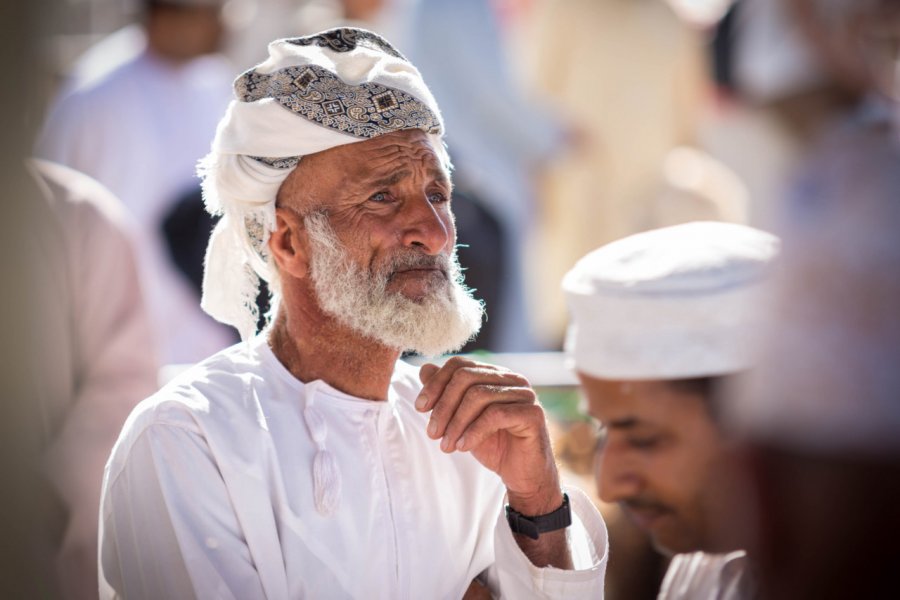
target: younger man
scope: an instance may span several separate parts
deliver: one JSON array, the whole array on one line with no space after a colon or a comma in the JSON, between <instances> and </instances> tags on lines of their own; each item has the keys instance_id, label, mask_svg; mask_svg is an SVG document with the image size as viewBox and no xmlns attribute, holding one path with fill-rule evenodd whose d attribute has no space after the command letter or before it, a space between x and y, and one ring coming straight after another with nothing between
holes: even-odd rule
<instances>
[{"instance_id":1,"label":"younger man","mask_svg":"<svg viewBox=\"0 0 900 600\"><path fill-rule=\"evenodd\" d=\"M746 555L716 530L716 518L730 501L726 496L733 474L725 448L726 441L714 419L711 394L723 379L751 367L748 333L754 327L750 309L761 289L765 273L778 248L776 237L741 225L697 222L641 233L607 245L585 256L566 276L563 282L573 319L566 342L594 418L601 423L604 436L598 451L597 483L601 500L619 503L627 514L651 535L654 545L663 553L675 555L660 591L661 598L744 598L750 594L750 583L744 572Z\"/></svg>"}]
</instances>

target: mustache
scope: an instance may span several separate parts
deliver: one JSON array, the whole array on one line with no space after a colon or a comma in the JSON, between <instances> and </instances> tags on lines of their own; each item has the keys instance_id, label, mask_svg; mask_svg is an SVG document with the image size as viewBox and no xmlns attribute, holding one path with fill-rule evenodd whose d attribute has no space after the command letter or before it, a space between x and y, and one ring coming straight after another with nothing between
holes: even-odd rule
<instances>
[{"instance_id":1,"label":"mustache","mask_svg":"<svg viewBox=\"0 0 900 600\"><path fill-rule=\"evenodd\" d=\"M620 502L621 505L629 509L636 511L649 511L662 513L667 512L672 512L672 509L666 505L660 503L645 497L634 497Z\"/></svg>"},{"instance_id":2,"label":"mustache","mask_svg":"<svg viewBox=\"0 0 900 600\"><path fill-rule=\"evenodd\" d=\"M391 257L389 261L377 270L379 274L389 279L397 273L409 270L422 269L434 269L440 271L446 278L451 270L451 260L449 256L443 254L435 255L430 255L414 251L405 251L398 253Z\"/></svg>"}]
</instances>

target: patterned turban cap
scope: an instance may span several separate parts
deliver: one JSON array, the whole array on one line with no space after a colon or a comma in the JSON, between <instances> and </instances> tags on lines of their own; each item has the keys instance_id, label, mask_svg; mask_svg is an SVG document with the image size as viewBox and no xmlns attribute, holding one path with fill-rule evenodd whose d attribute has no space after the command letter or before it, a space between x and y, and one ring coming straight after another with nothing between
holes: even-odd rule
<instances>
[{"instance_id":1,"label":"patterned turban cap","mask_svg":"<svg viewBox=\"0 0 900 600\"><path fill-rule=\"evenodd\" d=\"M261 278L269 282L277 296L277 275L267 245L270 232L275 229L275 198L283 181L305 155L407 129L420 129L428 133L445 163L449 166L442 139L443 127L438 106L417 69L385 39L367 30L340 27L310 36L276 40L268 45L269 56L265 61L239 76L234 83L235 95L217 129L210 154L200 161L198 172L201 177L205 204L210 214L222 216L210 238L206 256L201 307L218 321L235 326L244 341L254 334L259 315L255 302Z\"/></svg>"}]
</instances>

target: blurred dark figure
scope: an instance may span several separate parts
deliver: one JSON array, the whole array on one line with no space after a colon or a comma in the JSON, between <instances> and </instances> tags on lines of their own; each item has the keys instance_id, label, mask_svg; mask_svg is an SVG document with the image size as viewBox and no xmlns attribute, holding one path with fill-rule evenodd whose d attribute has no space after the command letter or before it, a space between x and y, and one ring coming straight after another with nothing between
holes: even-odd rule
<instances>
[{"instance_id":1,"label":"blurred dark figure","mask_svg":"<svg viewBox=\"0 0 900 600\"><path fill-rule=\"evenodd\" d=\"M881 149L875 144L835 163L796 206L795 217L785 234L784 262L778 301L771 311L773 322L763 348L762 365L735 406L737 426L747 434L749 462L755 482L759 516L758 536L747 543L759 566L765 598L884 598L896 596L900 530L900 314L900 154L896 140L883 140Z\"/></svg>"},{"instance_id":2,"label":"blurred dark figure","mask_svg":"<svg viewBox=\"0 0 900 600\"><path fill-rule=\"evenodd\" d=\"M7 598L96 598L96 527L100 476L112 442L131 405L155 388L155 362L147 349L149 332L137 288L133 261L125 236L109 215L112 198L83 176L58 167L25 165L34 137L41 81L47 36L56 16L54 2L10 3L5 6L0 57L3 72L17 83L0 91L0 117L4 134L0 143L0 178L4 192L3 217L0 221L0 275L5 283L0 318L4 344L0 357L2 396L0 425L0 535L4 539L0 553L0 596Z\"/></svg>"},{"instance_id":3,"label":"blurred dark figure","mask_svg":"<svg viewBox=\"0 0 900 600\"><path fill-rule=\"evenodd\" d=\"M784 262L763 342L760 367L730 403L731 420L746 438L746 461L754 483L751 508L758 513L757 532L746 541L757 560L763 596L775 599L884 598L897 596L900 526L900 311L900 132L896 100L900 31L900 2L880 0L821 3L795 0L796 9L806 12L810 34L834 67L868 94L865 104L825 140L798 178L781 219L784 241Z\"/></svg>"},{"instance_id":4,"label":"blurred dark figure","mask_svg":"<svg viewBox=\"0 0 900 600\"><path fill-rule=\"evenodd\" d=\"M167 243L170 258L190 284L197 298L201 298L205 255L210 235L218 219L206 211L199 186L179 199L162 223L161 227ZM267 316L270 308L270 295L266 281L261 281L256 301L260 317L256 329L260 330L268 324ZM240 341L237 331L233 330L233 342Z\"/></svg>"},{"instance_id":5,"label":"blurred dark figure","mask_svg":"<svg viewBox=\"0 0 900 600\"><path fill-rule=\"evenodd\" d=\"M0 520L0 596L7 598L53 598L59 592L47 566L52 564L54 547L45 510L49 497L46 480L39 475L41 452L41 408L34 398L34 357L38 346L33 332L40 326L40 318L29 310L34 299L52 291L48 278L49 268L42 260L43 249L34 243L33 233L49 215L49 208L43 203L36 183L26 170L24 159L33 141L35 114L25 117L28 111L39 105L39 66L52 3L16 2L5 4L0 23L0 68L16 85L0 85L0 183L3 189L2 218L0 222L0 276L4 282L0 311L0 328L3 332L3 344L0 352Z\"/></svg>"}]
</instances>

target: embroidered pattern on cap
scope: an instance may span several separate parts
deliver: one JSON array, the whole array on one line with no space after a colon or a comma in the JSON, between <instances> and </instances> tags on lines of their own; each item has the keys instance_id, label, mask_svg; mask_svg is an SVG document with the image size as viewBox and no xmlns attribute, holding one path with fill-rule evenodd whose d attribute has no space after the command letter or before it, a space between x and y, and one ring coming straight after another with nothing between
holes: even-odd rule
<instances>
[{"instance_id":1,"label":"embroidered pattern on cap","mask_svg":"<svg viewBox=\"0 0 900 600\"><path fill-rule=\"evenodd\" d=\"M348 52L353 50L357 47L367 47L390 55L408 62L406 58L384 38L366 30L350 28L336 28L316 35L292 38L282 40L293 45L308 46L315 45L321 47L326 47L336 52Z\"/></svg>"},{"instance_id":2,"label":"embroidered pattern on cap","mask_svg":"<svg viewBox=\"0 0 900 600\"><path fill-rule=\"evenodd\" d=\"M268 75L249 70L235 81L235 93L242 102L252 102L267 98L275 99L283 106L315 123L361 138L371 138L400 130L420 129L432 134L441 134L441 125L435 114L422 102L403 91L373 82L351 85L344 82L329 70L316 65L286 67Z\"/></svg>"},{"instance_id":3,"label":"embroidered pattern on cap","mask_svg":"<svg viewBox=\"0 0 900 600\"><path fill-rule=\"evenodd\" d=\"M291 157L271 157L249 156L247 157L273 168L281 170L284 169L293 169L298 165L301 157L297 156Z\"/></svg>"}]
</instances>

